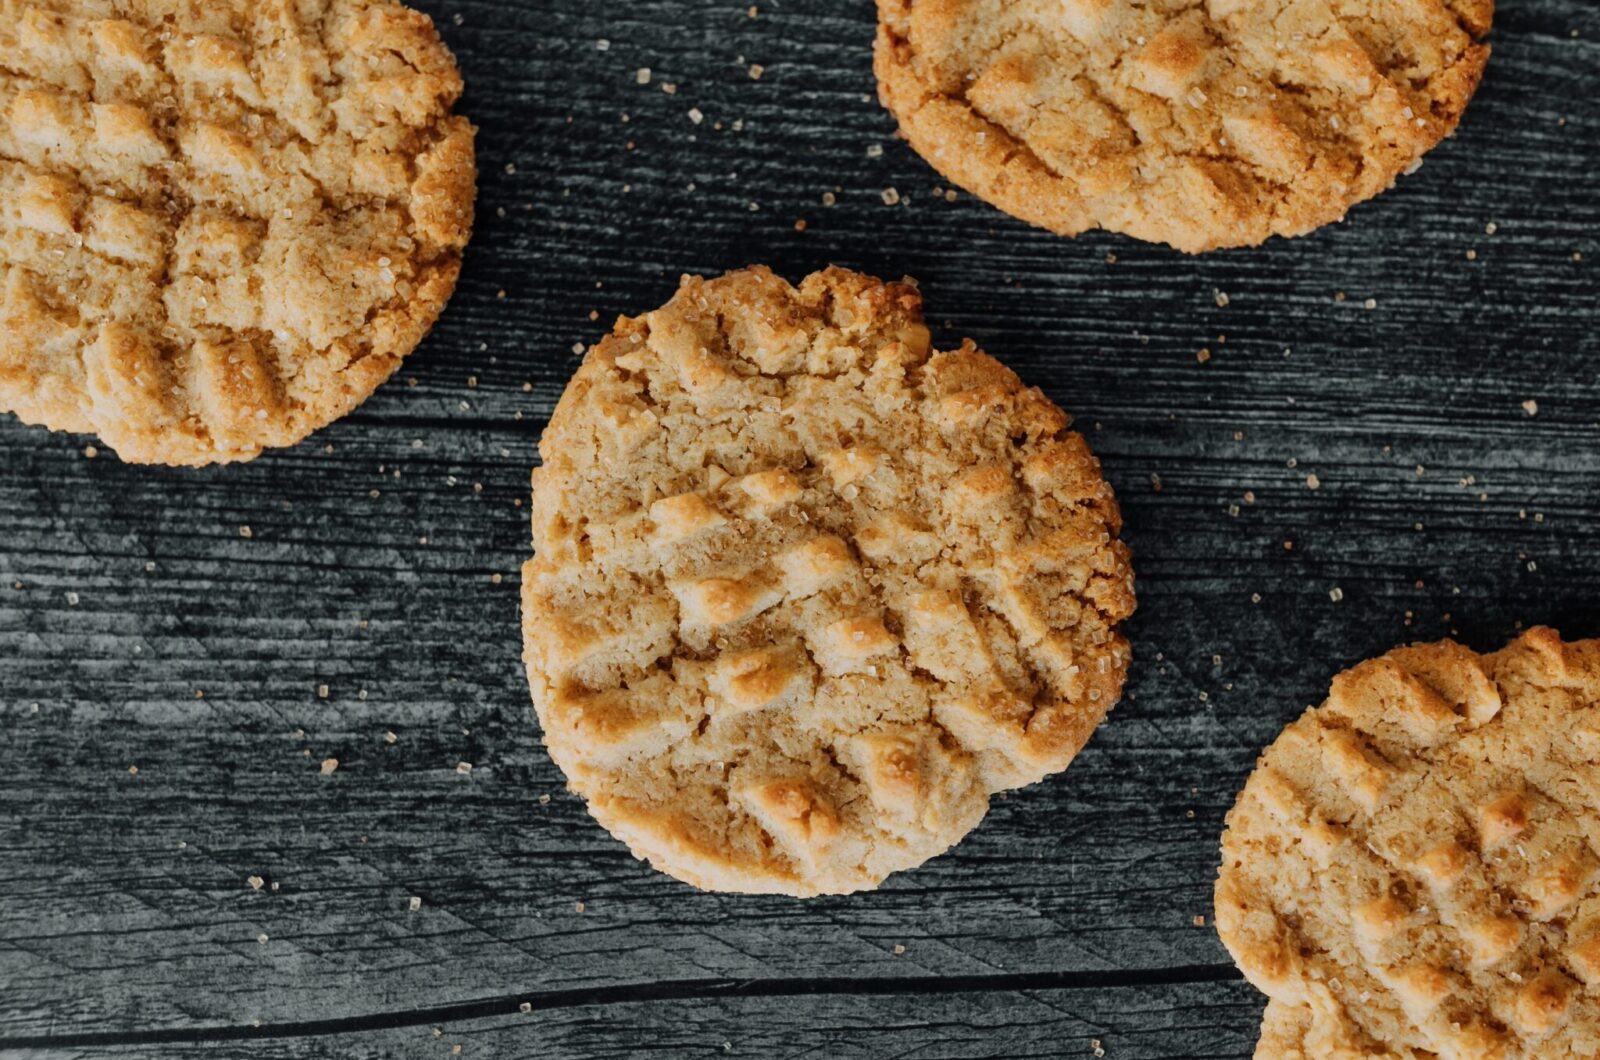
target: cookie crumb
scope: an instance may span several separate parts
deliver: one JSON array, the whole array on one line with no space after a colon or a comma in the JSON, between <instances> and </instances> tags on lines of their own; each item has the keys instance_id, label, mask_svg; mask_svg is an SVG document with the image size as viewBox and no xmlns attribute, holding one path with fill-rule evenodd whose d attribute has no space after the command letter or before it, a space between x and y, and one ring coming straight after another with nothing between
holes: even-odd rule
<instances>
[{"instance_id":1,"label":"cookie crumb","mask_svg":"<svg viewBox=\"0 0 1600 1060\"><path fill-rule=\"evenodd\" d=\"M1537 401L1533 399L1529 399L1522 402L1522 407L1529 417L1537 416L1539 409Z\"/></svg>"},{"instance_id":2,"label":"cookie crumb","mask_svg":"<svg viewBox=\"0 0 1600 1060\"><path fill-rule=\"evenodd\" d=\"M252 875L247 878L247 884L252 890L259 891L263 888L265 881L260 875Z\"/></svg>"},{"instance_id":3,"label":"cookie crumb","mask_svg":"<svg viewBox=\"0 0 1600 1060\"><path fill-rule=\"evenodd\" d=\"M338 758L329 757L322 761L320 767L320 772L324 775L330 775L338 769L340 764Z\"/></svg>"}]
</instances>

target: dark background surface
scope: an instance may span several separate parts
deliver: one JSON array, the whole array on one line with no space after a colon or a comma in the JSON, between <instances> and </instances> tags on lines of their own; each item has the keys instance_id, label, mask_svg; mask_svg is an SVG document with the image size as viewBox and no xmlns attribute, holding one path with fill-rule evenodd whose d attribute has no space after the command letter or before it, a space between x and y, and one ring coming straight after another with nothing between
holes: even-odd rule
<instances>
[{"instance_id":1,"label":"dark background surface","mask_svg":"<svg viewBox=\"0 0 1600 1060\"><path fill-rule=\"evenodd\" d=\"M463 108L481 127L479 222L460 290L431 338L365 407L295 449L204 472L128 467L76 439L0 422L0 1054L34 1057L476 1056L1051 1057L1248 1057L1262 1001L1237 975L1210 927L1210 892L1222 819L1257 752L1343 668L1403 641L1452 635L1488 650L1534 622L1600 636L1600 112L1600 8L1587 0L1505 0L1487 78L1460 131L1396 189L1313 237L1196 259L1101 233L1070 242L1024 227L965 195L946 203L939 178L897 141L873 94L867 0L718 0L426 1L469 81ZM1121 495L1140 583L1135 669L1126 698L1067 775L997 800L986 823L953 852L871 894L809 902L700 894L649 870L590 821L540 747L518 658L516 572L527 551L524 498L538 432L578 359L616 316L660 305L685 270L712 273L759 261L795 279L830 262L920 281L939 340L970 335L1075 415Z\"/></svg>"}]
</instances>

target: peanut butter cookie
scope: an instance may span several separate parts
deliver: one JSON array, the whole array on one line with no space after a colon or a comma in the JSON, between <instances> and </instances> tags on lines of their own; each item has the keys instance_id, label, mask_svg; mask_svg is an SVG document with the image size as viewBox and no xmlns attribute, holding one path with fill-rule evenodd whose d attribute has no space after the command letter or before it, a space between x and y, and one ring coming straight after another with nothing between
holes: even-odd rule
<instances>
[{"instance_id":1,"label":"peanut butter cookie","mask_svg":"<svg viewBox=\"0 0 1600 1060\"><path fill-rule=\"evenodd\" d=\"M426 16L387 0L0 0L0 409L53 429L96 434L129 461L194 465L250 459L267 447L289 445L354 408L388 377L428 330L454 288L471 223L475 175L472 127L449 111L463 87L453 60Z\"/></svg>"},{"instance_id":2,"label":"peanut butter cookie","mask_svg":"<svg viewBox=\"0 0 1600 1060\"><path fill-rule=\"evenodd\" d=\"M1258 1056L1579 1060L1600 1053L1600 640L1564 644L1553 630L1536 627L1499 652L1481 656L1449 641L1399 649L1337 676L1327 701L1291 724L1265 752L1228 819L1215 898L1218 932L1248 978L1271 997Z\"/></svg>"},{"instance_id":3,"label":"peanut butter cookie","mask_svg":"<svg viewBox=\"0 0 1600 1060\"><path fill-rule=\"evenodd\" d=\"M1386 189L1457 125L1484 69L1493 0L1063 0L1047 4L986 0L878 0L877 72L881 97L912 146L947 178L1024 221L1070 236L1098 226L1190 252L1260 243L1272 235L1296 236L1342 218L1350 206Z\"/></svg>"},{"instance_id":4,"label":"peanut butter cookie","mask_svg":"<svg viewBox=\"0 0 1600 1060\"><path fill-rule=\"evenodd\" d=\"M705 889L809 895L864 890L947 849L980 821L992 792L1030 783L1066 767L1119 696L1130 653L1117 627L1135 605L1118 507L1093 455L1059 409L969 342L950 352L933 351L915 287L830 268L794 286L756 267L711 281L688 277L663 309L619 322L572 379L540 444L543 466L533 473L533 558L523 570L523 615L528 673L548 748L598 821L659 869Z\"/></svg>"}]
</instances>

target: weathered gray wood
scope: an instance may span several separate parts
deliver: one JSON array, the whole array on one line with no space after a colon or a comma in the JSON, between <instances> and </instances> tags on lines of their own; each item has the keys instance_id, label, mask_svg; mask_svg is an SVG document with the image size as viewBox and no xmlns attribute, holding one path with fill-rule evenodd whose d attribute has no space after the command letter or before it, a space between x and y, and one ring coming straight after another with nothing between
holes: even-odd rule
<instances>
[{"instance_id":1,"label":"weathered gray wood","mask_svg":"<svg viewBox=\"0 0 1600 1060\"><path fill-rule=\"evenodd\" d=\"M362 1033L227 1047L237 1055L437 1055L441 1042L364 1021L526 993L730 979L783 983L911 979L935 993L942 978L1136 971L1141 983L1116 989L792 998L687 998L577 1007L545 1020L452 1021L488 1055L584 1056L720 1045L794 1055L1028 1056L1087 1051L1087 1034L1104 1027L1110 1056L1247 1056L1260 1003L1241 983L1160 985L1183 969L1228 970L1206 918L1220 821L1257 751L1345 665L1404 640L1454 634L1485 648L1540 620L1579 636L1600 634L1600 198L1595 191L1600 10L1583 0L1522 0L1501 11L1489 76L1461 131L1397 189L1315 237L1197 259L1103 235L1062 242L963 197L949 204L870 97L870 4L833 0L733 3L458 0L429 4L470 79L466 110L482 125L480 222L461 289L434 336L369 404L306 444L241 467L187 473L84 459L80 440L0 422L0 1047L46 1035L192 1035L205 1028L342 1020ZM970 334L1077 415L1121 493L1139 573L1138 664L1128 697L1068 775L998 802L985 825L953 853L871 895L810 903L700 895L648 871L590 822L538 745L517 658L516 573L527 546L522 499L538 431L575 364L572 343L595 340L615 314L659 305L682 270L717 271L759 260L795 276L828 262L919 278L946 341ZM173 1056L180 1048L149 1039L124 1054Z\"/></svg>"},{"instance_id":2,"label":"weathered gray wood","mask_svg":"<svg viewBox=\"0 0 1600 1060\"><path fill-rule=\"evenodd\" d=\"M524 1014L517 998L498 999L475 1017L453 1021L423 1019L402 1026L263 1038L282 1029L263 1026L248 1039L125 1044L111 1051L120 1060L179 1060L196 1055L212 1060L315 1060L393 1060L450 1056L566 1060L653 1055L676 1057L742 1057L759 1060L916 1058L920 1060L1025 1060L1050 1057L1094 1057L1096 1045L1113 1060L1135 1060L1179 1056L1192 1060L1243 1060L1254 1049L1256 1001L1248 984L1235 983L1086 990L971 991L925 994L727 997L567 1008L534 1007ZM102 1046L71 1045L18 1051L19 1060L83 1060L108 1054Z\"/></svg>"}]
</instances>

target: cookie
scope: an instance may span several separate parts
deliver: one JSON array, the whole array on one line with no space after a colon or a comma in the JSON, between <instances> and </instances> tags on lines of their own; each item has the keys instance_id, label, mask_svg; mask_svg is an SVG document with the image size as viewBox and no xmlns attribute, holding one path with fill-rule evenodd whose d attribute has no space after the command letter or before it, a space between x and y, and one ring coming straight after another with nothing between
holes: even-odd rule
<instances>
[{"instance_id":1,"label":"cookie","mask_svg":"<svg viewBox=\"0 0 1600 1060\"><path fill-rule=\"evenodd\" d=\"M1222 939L1247 977L1270 996L1259 1057L1364 1057L1576 1060L1600 1055L1600 639L1566 644L1549 628L1535 628L1494 654L1480 655L1450 641L1398 649L1335 677L1327 702L1298 718L1264 753L1228 818L1215 897L1216 924Z\"/></svg>"},{"instance_id":2,"label":"cookie","mask_svg":"<svg viewBox=\"0 0 1600 1060\"><path fill-rule=\"evenodd\" d=\"M251 459L267 447L290 445L354 408L390 375L429 329L454 288L472 219L475 175L472 127L450 111L463 86L453 60L425 15L385 0L0 0L0 312L0 409L51 429L97 434L127 461L195 465Z\"/></svg>"},{"instance_id":3,"label":"cookie","mask_svg":"<svg viewBox=\"0 0 1600 1060\"><path fill-rule=\"evenodd\" d=\"M992 793L1030 783L1066 767L1119 696L1130 654L1118 627L1135 603L1117 503L1086 444L1055 405L969 342L950 352L933 350L916 288L831 267L794 287L762 267L708 281L688 276L664 308L617 323L572 379L539 445L544 465L533 473L533 558L523 569L523 619L528 676L548 750L600 823L658 869L704 889L806 896L866 889L947 849L980 821Z\"/></svg>"},{"instance_id":4,"label":"cookie","mask_svg":"<svg viewBox=\"0 0 1600 1060\"><path fill-rule=\"evenodd\" d=\"M1350 206L1384 191L1457 125L1481 75L1490 50L1479 41L1489 29L1494 0L1151 0L1064 0L1046 5L998 0L880 0L875 62L881 98L911 145L947 178L1021 219L1068 236L1099 227L1191 252L1260 243L1272 235L1297 236L1342 218Z\"/></svg>"}]
</instances>

